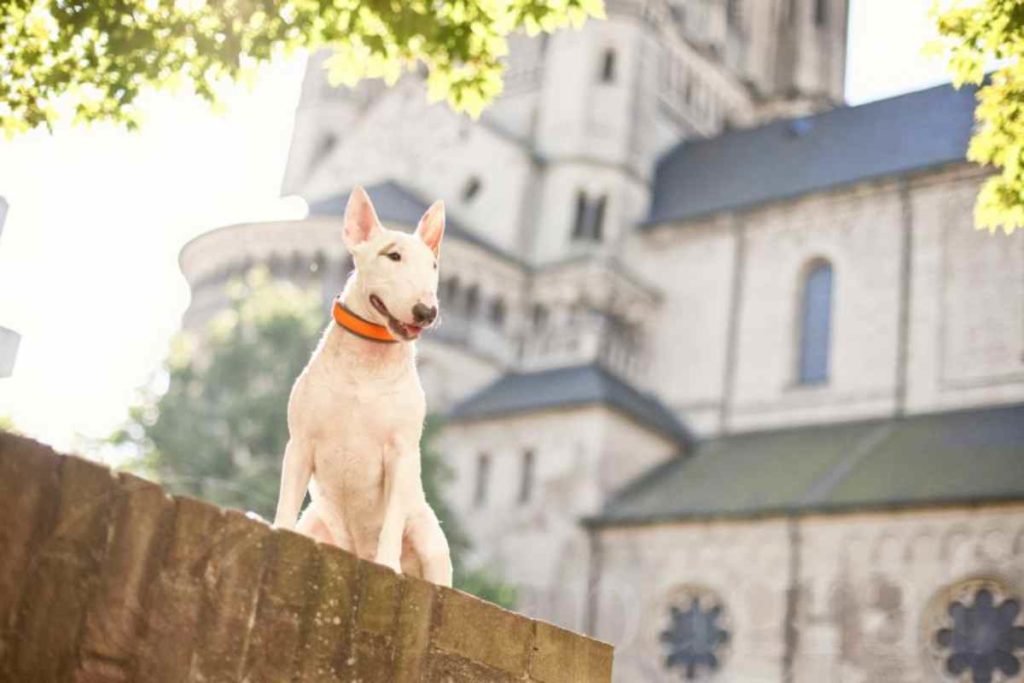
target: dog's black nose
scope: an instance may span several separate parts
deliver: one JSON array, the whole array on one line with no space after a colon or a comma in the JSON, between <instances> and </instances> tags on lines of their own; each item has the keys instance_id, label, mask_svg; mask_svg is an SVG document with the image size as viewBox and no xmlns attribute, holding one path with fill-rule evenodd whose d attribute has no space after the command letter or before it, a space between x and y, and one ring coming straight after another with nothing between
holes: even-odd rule
<instances>
[{"instance_id":1,"label":"dog's black nose","mask_svg":"<svg viewBox=\"0 0 1024 683\"><path fill-rule=\"evenodd\" d=\"M418 302L413 308L413 314L414 322L418 325L423 325L432 323L435 319L437 315L437 306L428 306Z\"/></svg>"}]
</instances>

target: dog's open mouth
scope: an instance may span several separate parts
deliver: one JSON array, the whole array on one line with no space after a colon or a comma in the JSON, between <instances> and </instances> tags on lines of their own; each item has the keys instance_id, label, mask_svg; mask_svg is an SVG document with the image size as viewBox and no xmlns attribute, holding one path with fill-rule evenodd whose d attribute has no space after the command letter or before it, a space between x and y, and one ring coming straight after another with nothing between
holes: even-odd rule
<instances>
[{"instance_id":1,"label":"dog's open mouth","mask_svg":"<svg viewBox=\"0 0 1024 683\"><path fill-rule=\"evenodd\" d=\"M379 313L385 317L387 326L390 331L398 337L409 342L416 339L420 336L423 327L401 321L391 314L381 299L374 294L371 294L369 299L371 304Z\"/></svg>"}]
</instances>

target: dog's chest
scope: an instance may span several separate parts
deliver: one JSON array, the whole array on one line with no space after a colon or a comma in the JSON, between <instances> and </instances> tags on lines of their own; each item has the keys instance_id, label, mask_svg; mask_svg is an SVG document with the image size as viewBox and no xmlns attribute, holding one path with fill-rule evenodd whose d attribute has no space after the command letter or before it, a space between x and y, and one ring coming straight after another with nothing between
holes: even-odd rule
<instances>
[{"instance_id":1,"label":"dog's chest","mask_svg":"<svg viewBox=\"0 0 1024 683\"><path fill-rule=\"evenodd\" d=\"M388 377L352 376L340 373L311 372L308 377L301 408L306 413L305 418L325 437L344 440L370 438L374 440L386 440L395 430L422 420L424 409L423 393L414 369L410 369Z\"/></svg>"},{"instance_id":2,"label":"dog's chest","mask_svg":"<svg viewBox=\"0 0 1024 683\"><path fill-rule=\"evenodd\" d=\"M298 387L294 397L300 420L314 441L314 475L320 488L326 492L378 489L385 459L398 443L416 442L425 412L425 403L415 366L411 363L391 369L385 367L379 372L366 372L359 368L329 367L314 360Z\"/></svg>"}]
</instances>

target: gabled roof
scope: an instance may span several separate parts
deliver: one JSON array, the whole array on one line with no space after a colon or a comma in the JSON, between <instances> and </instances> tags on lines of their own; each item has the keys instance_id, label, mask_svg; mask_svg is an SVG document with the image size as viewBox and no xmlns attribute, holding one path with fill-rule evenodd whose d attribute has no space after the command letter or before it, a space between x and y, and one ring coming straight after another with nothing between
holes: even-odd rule
<instances>
[{"instance_id":1,"label":"gabled roof","mask_svg":"<svg viewBox=\"0 0 1024 683\"><path fill-rule=\"evenodd\" d=\"M700 445L690 459L670 461L648 472L611 498L600 515L588 521L603 525L727 517L748 517L822 511L880 509L943 504L970 504L989 501L1024 501L1024 404L1009 406L806 427L736 435L710 440Z\"/></svg>"},{"instance_id":2,"label":"gabled roof","mask_svg":"<svg viewBox=\"0 0 1024 683\"><path fill-rule=\"evenodd\" d=\"M455 406L449 413L449 418L458 421L499 417L512 414L573 407L594 404L604 404L622 413L642 425L666 436L686 449L692 441L688 428L676 416L655 397L641 392L595 363L533 372L507 374Z\"/></svg>"},{"instance_id":3,"label":"gabled roof","mask_svg":"<svg viewBox=\"0 0 1024 683\"><path fill-rule=\"evenodd\" d=\"M732 131L711 139L686 141L664 155L656 168L651 209L645 225L687 221L723 211L739 209L877 178L900 175L964 160L972 130L976 88L966 87L958 91L948 84L854 107L843 107L805 118L774 122L757 128Z\"/></svg>"},{"instance_id":4,"label":"gabled roof","mask_svg":"<svg viewBox=\"0 0 1024 683\"><path fill-rule=\"evenodd\" d=\"M387 180L364 188L370 197L380 219L385 222L392 222L415 227L431 203L412 190L400 183L392 180ZM459 240L473 244L502 259L520 265L520 261L513 255L472 232L448 216L446 220L446 237L453 237ZM350 192L346 191L309 203L309 215L313 217L324 216L343 217Z\"/></svg>"}]
</instances>

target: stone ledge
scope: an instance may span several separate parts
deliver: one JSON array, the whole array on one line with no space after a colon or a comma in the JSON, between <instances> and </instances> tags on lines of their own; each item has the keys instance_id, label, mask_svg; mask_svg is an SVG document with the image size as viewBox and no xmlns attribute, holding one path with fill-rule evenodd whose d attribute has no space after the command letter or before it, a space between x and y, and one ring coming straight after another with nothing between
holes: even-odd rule
<instances>
[{"instance_id":1,"label":"stone ledge","mask_svg":"<svg viewBox=\"0 0 1024 683\"><path fill-rule=\"evenodd\" d=\"M364 683L515 681L542 683L602 683L611 680L612 646L508 611L464 593L403 576L339 550L191 498L169 496L155 484L52 449L25 438L0 432L0 603L0 680L102 682L141 681L360 681Z\"/></svg>"}]
</instances>

